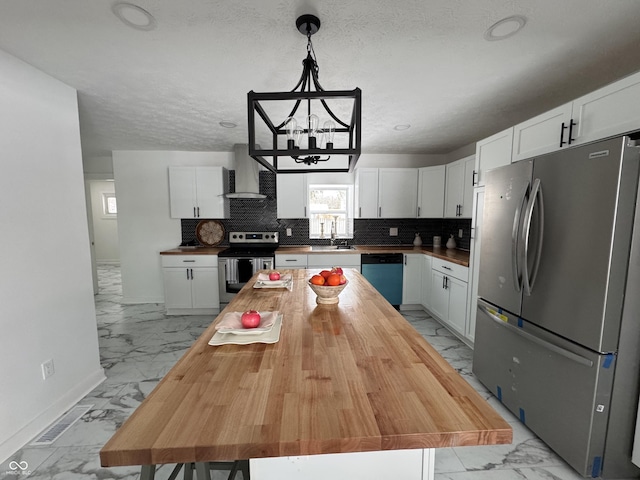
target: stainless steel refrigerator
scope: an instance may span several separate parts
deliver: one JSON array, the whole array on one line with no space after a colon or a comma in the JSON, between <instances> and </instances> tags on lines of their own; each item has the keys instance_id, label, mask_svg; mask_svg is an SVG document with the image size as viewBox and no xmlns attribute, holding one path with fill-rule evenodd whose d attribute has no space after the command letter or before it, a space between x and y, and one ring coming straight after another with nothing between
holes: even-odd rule
<instances>
[{"instance_id":1,"label":"stainless steel refrigerator","mask_svg":"<svg viewBox=\"0 0 640 480\"><path fill-rule=\"evenodd\" d=\"M583 476L609 478L640 478L640 469L630 463L639 391L640 368L640 209L638 202L638 184L640 172L640 150L631 138L625 136L549 154L489 171L486 176L483 234L479 272L478 308L474 349L473 372L517 417Z\"/></svg>"}]
</instances>

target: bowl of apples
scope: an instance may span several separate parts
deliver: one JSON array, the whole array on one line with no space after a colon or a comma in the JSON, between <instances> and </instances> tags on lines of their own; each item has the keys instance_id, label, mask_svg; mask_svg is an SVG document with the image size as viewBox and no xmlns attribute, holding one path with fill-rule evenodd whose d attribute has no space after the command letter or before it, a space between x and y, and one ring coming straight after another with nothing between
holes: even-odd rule
<instances>
[{"instance_id":1,"label":"bowl of apples","mask_svg":"<svg viewBox=\"0 0 640 480\"><path fill-rule=\"evenodd\" d=\"M341 267L334 267L330 270L324 270L311 277L308 282L309 287L316 293L316 303L321 304L335 304L339 303L339 296L349 282L344 275Z\"/></svg>"}]
</instances>

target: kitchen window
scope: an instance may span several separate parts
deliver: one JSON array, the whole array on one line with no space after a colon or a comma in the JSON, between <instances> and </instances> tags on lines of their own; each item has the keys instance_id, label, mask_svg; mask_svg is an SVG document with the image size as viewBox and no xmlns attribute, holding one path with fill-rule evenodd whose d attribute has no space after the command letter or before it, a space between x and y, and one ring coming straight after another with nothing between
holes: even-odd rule
<instances>
[{"instance_id":1,"label":"kitchen window","mask_svg":"<svg viewBox=\"0 0 640 480\"><path fill-rule=\"evenodd\" d=\"M335 231L335 238L353 238L353 187L349 185L308 185L309 239L331 238L331 233Z\"/></svg>"},{"instance_id":2,"label":"kitchen window","mask_svg":"<svg viewBox=\"0 0 640 480\"><path fill-rule=\"evenodd\" d=\"M114 193L102 193L103 207L103 218L115 218L117 215L117 206L116 197Z\"/></svg>"}]
</instances>

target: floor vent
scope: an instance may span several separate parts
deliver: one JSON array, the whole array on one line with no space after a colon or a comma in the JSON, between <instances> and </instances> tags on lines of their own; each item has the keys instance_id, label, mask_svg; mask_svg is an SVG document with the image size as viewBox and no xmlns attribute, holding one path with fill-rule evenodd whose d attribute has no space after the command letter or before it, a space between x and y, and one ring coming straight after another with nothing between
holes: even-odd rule
<instances>
[{"instance_id":1,"label":"floor vent","mask_svg":"<svg viewBox=\"0 0 640 480\"><path fill-rule=\"evenodd\" d=\"M79 419L86 413L93 408L93 405L77 405L61 417L36 439L30 445L50 445L56 440Z\"/></svg>"}]
</instances>

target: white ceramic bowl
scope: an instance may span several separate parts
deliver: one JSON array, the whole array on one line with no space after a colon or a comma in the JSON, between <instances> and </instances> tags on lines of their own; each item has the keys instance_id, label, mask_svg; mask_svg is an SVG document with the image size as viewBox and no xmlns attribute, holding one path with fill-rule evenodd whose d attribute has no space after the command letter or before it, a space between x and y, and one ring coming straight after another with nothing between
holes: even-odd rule
<instances>
[{"instance_id":1,"label":"white ceramic bowl","mask_svg":"<svg viewBox=\"0 0 640 480\"><path fill-rule=\"evenodd\" d=\"M348 284L348 279L347 282L341 285L336 286L318 285L312 284L309 280L308 284L311 289L317 294L316 303L321 304L337 304L339 300L338 296L344 289Z\"/></svg>"}]
</instances>

